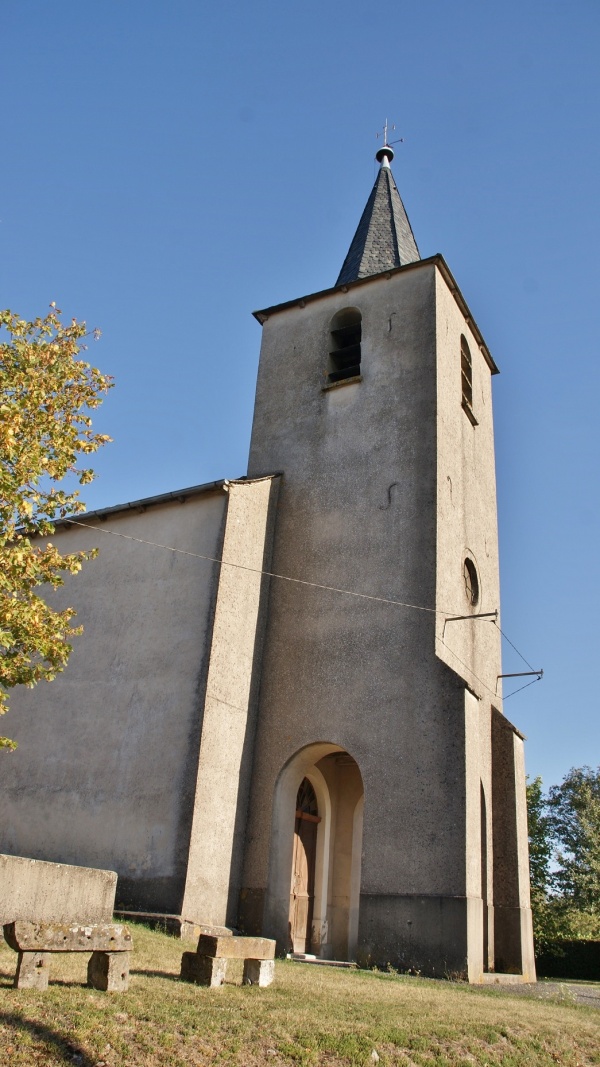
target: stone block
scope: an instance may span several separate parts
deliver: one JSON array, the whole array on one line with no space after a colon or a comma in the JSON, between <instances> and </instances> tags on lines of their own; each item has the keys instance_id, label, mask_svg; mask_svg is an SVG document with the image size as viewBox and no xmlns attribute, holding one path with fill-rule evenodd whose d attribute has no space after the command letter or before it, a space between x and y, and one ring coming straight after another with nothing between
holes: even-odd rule
<instances>
[{"instance_id":1,"label":"stone block","mask_svg":"<svg viewBox=\"0 0 600 1067\"><path fill-rule=\"evenodd\" d=\"M178 933L182 940L197 941L201 935L222 936L229 936L235 932L233 928L215 925L209 925L181 919Z\"/></svg>"},{"instance_id":2,"label":"stone block","mask_svg":"<svg viewBox=\"0 0 600 1067\"><path fill-rule=\"evenodd\" d=\"M96 924L82 925L76 924L40 923L17 921L4 926L4 934L7 944L16 951L55 952L88 952L93 951L116 952L129 952L133 948L131 935L126 927L118 924Z\"/></svg>"},{"instance_id":3,"label":"stone block","mask_svg":"<svg viewBox=\"0 0 600 1067\"><path fill-rule=\"evenodd\" d=\"M243 984L256 985L263 987L269 986L273 982L275 969L275 964L274 960L255 959L247 958L244 963Z\"/></svg>"},{"instance_id":4,"label":"stone block","mask_svg":"<svg viewBox=\"0 0 600 1067\"><path fill-rule=\"evenodd\" d=\"M276 942L270 939L259 937L229 936L212 936L202 934L199 939L197 951L199 955L223 958L254 959L261 959L265 960L274 959Z\"/></svg>"},{"instance_id":5,"label":"stone block","mask_svg":"<svg viewBox=\"0 0 600 1067\"><path fill-rule=\"evenodd\" d=\"M17 967L13 986L18 989L29 989L44 990L48 988L49 972L49 956L42 952L19 952Z\"/></svg>"},{"instance_id":6,"label":"stone block","mask_svg":"<svg viewBox=\"0 0 600 1067\"><path fill-rule=\"evenodd\" d=\"M0 923L5 924L20 919L41 922L110 922L113 914L117 879L117 874L111 871L50 862L23 857L0 854Z\"/></svg>"},{"instance_id":7,"label":"stone block","mask_svg":"<svg viewBox=\"0 0 600 1067\"><path fill-rule=\"evenodd\" d=\"M123 992L128 990L129 982L130 952L120 952L116 953L99 951L93 951L88 963L87 974L88 985L98 990L107 991Z\"/></svg>"},{"instance_id":8,"label":"stone block","mask_svg":"<svg viewBox=\"0 0 600 1067\"><path fill-rule=\"evenodd\" d=\"M182 956L180 976L181 980L192 982L201 986L216 987L222 985L226 977L228 959L211 957L191 952L184 952Z\"/></svg>"}]
</instances>

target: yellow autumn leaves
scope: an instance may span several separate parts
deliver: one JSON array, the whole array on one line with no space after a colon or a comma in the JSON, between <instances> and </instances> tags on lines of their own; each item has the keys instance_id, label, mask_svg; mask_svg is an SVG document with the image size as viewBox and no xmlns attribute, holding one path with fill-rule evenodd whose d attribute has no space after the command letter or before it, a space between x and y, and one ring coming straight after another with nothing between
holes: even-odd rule
<instances>
[{"instance_id":1,"label":"yellow autumn leaves","mask_svg":"<svg viewBox=\"0 0 600 1067\"><path fill-rule=\"evenodd\" d=\"M113 381L77 356L85 349L86 323L73 320L65 326L54 303L48 316L29 322L8 311L0 311L0 715L7 710L8 690L19 684L32 686L41 680L51 680L66 664L71 647L70 639L81 631L71 625L74 610L53 611L37 588L62 586L64 573L76 573L93 553L61 554L53 544L40 540L54 533L54 521L85 510L77 488L62 488L59 484L70 475L78 485L90 483L94 476L92 468L79 466L80 455L90 455L110 439L106 435L93 433L90 411L98 407ZM0 737L0 747L15 747L9 739Z\"/></svg>"}]
</instances>

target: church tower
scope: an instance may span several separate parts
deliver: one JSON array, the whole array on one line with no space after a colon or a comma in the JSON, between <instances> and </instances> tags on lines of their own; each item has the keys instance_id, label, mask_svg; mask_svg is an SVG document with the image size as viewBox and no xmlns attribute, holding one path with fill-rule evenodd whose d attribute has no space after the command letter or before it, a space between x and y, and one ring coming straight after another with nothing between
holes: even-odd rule
<instances>
[{"instance_id":1,"label":"church tower","mask_svg":"<svg viewBox=\"0 0 600 1067\"><path fill-rule=\"evenodd\" d=\"M534 968L528 872L523 737L502 714L498 558L491 379L497 367L442 255L422 259L391 171L393 151L387 144L376 154L381 167L335 287L255 313L263 332L248 476L282 471L273 552L271 580L238 920L245 930L277 937L280 949L485 981L492 972L509 972L530 981Z\"/></svg>"}]
</instances>

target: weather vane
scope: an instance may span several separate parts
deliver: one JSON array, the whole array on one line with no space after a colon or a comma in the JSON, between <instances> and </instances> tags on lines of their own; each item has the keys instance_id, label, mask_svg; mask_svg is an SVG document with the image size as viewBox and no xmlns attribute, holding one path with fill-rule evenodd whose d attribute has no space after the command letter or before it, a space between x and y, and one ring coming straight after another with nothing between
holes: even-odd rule
<instances>
[{"instance_id":1,"label":"weather vane","mask_svg":"<svg viewBox=\"0 0 600 1067\"><path fill-rule=\"evenodd\" d=\"M383 136L383 140L384 146L403 142L405 138L399 138L391 142L388 142L388 121L386 117L384 125L383 133L377 132L376 136L377 140L380 136ZM393 132L396 128L396 125L392 124L391 129Z\"/></svg>"}]
</instances>

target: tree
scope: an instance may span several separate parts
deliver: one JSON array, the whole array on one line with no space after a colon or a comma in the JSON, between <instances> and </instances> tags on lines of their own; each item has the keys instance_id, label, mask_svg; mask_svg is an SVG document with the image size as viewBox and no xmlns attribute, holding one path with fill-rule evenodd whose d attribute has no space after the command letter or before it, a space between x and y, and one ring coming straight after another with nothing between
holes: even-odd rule
<instances>
[{"instance_id":1,"label":"tree","mask_svg":"<svg viewBox=\"0 0 600 1067\"><path fill-rule=\"evenodd\" d=\"M555 902L549 897L550 877L550 867L553 850L550 822L547 812L547 801L542 791L542 779L538 776L526 785L529 846L531 897L535 941L538 948L561 936L561 915L557 913Z\"/></svg>"},{"instance_id":2,"label":"tree","mask_svg":"<svg viewBox=\"0 0 600 1067\"><path fill-rule=\"evenodd\" d=\"M526 787L529 845L530 874L532 894L545 897L548 890L550 874L550 861L552 853L552 845L549 820L546 810L546 801L542 792L542 780L539 775L532 782L528 782Z\"/></svg>"},{"instance_id":3,"label":"tree","mask_svg":"<svg viewBox=\"0 0 600 1067\"><path fill-rule=\"evenodd\" d=\"M585 767L572 769L560 785L551 787L547 796L542 793L542 782L540 777L527 784L527 793L532 907L536 944L539 949L552 940L600 938L600 767L597 771Z\"/></svg>"},{"instance_id":4,"label":"tree","mask_svg":"<svg viewBox=\"0 0 600 1067\"><path fill-rule=\"evenodd\" d=\"M550 827L556 844L557 869L552 875L552 886L561 898L570 901L576 909L600 917L600 766L595 770L585 766L580 768L572 768L559 786L550 787L548 798L548 811Z\"/></svg>"},{"instance_id":5,"label":"tree","mask_svg":"<svg viewBox=\"0 0 600 1067\"><path fill-rule=\"evenodd\" d=\"M81 552L62 555L51 542L38 540L53 535L55 521L84 510L77 485L91 482L94 470L78 464L80 457L93 453L110 438L92 431L90 412L101 404L103 395L113 382L77 355L85 348L86 324L74 320L65 326L54 303L48 316L28 322L7 310L0 312L0 715L8 709L8 690L20 683L31 687L41 680L51 680L64 668L71 650L70 639L82 630L70 625L75 610L54 611L36 589L46 592L63 584L65 573L76 573L93 552ZM14 742L0 736L0 747L15 748Z\"/></svg>"}]
</instances>

